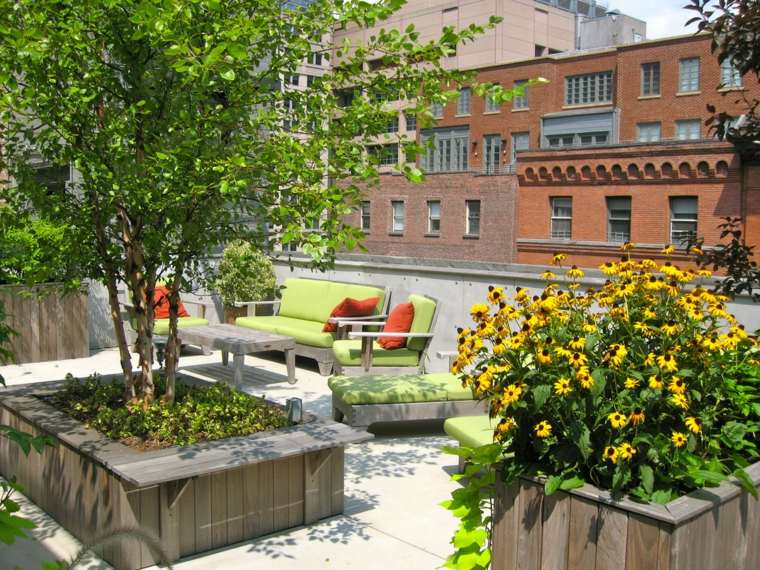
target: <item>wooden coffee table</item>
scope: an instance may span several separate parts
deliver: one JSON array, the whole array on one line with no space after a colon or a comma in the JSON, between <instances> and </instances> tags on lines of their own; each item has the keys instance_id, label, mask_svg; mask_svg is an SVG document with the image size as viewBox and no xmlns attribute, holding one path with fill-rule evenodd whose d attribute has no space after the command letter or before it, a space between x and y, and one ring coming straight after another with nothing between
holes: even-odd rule
<instances>
[{"instance_id":1,"label":"wooden coffee table","mask_svg":"<svg viewBox=\"0 0 760 570\"><path fill-rule=\"evenodd\" d=\"M241 386L245 354L274 350L284 351L287 369L288 381L291 385L296 382L295 373L295 353L296 343L293 338L272 333L250 329L228 324L202 326L189 327L178 330L178 336L182 343L196 345L206 349L217 349L222 351L222 363L227 366L230 352L233 356L233 378L236 389Z\"/></svg>"}]
</instances>

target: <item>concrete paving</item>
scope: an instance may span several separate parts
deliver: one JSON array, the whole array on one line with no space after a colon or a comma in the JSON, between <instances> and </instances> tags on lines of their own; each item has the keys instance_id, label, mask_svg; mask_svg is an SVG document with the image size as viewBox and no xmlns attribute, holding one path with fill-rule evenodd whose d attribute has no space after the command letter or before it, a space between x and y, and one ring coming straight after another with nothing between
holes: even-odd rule
<instances>
[{"instance_id":1,"label":"concrete paving","mask_svg":"<svg viewBox=\"0 0 760 570\"><path fill-rule=\"evenodd\" d=\"M454 518L439 505L456 486L449 477L456 467L456 458L442 453L439 448L453 443L442 431L440 422L414 422L373 427L375 440L347 447L345 482L346 504L345 514L316 523L183 559L173 566L179 570L290 569L369 569L427 570L440 567L451 550L450 539L456 526ZM306 411L329 417L331 409L326 379L318 374L312 361L298 359L295 385L287 384L285 366L281 355L246 356L244 390L281 402L292 396L302 397ZM36 521L39 527L30 533L30 539L17 541L13 546L0 545L0 569L13 569L16 564L25 570L40 568L43 560L71 558L79 549L79 542L32 503L21 496L22 513ZM9 385L59 379L69 372L77 376L98 372L104 374L119 372L117 352L105 349L84 359L0 367L0 371ZM233 369L222 367L219 352L207 356L188 352L179 363L183 373L209 379L231 379ZM92 570L111 567L104 562L91 556L76 568Z\"/></svg>"}]
</instances>

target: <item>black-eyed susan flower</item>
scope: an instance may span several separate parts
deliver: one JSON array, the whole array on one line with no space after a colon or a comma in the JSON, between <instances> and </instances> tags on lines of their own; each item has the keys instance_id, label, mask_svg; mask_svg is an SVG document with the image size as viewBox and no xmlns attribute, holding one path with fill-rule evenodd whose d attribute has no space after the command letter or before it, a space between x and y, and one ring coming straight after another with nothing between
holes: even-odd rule
<instances>
[{"instance_id":1,"label":"black-eyed susan flower","mask_svg":"<svg viewBox=\"0 0 760 570\"><path fill-rule=\"evenodd\" d=\"M554 384L554 390L557 395L564 396L572 392L573 390L569 379L564 377L560 377Z\"/></svg>"},{"instance_id":2,"label":"black-eyed susan flower","mask_svg":"<svg viewBox=\"0 0 760 570\"><path fill-rule=\"evenodd\" d=\"M689 405L688 398L683 394L673 394L670 399L670 400L675 406L685 410L688 409Z\"/></svg>"},{"instance_id":3,"label":"black-eyed susan flower","mask_svg":"<svg viewBox=\"0 0 760 570\"><path fill-rule=\"evenodd\" d=\"M545 280L550 281L556 279L556 274L551 271L547 270L540 274L541 278Z\"/></svg>"},{"instance_id":4,"label":"black-eyed susan flower","mask_svg":"<svg viewBox=\"0 0 760 570\"><path fill-rule=\"evenodd\" d=\"M627 424L627 418L625 415L618 412L613 412L608 415L608 418L613 428L619 429L623 427Z\"/></svg>"},{"instance_id":5,"label":"black-eyed susan flower","mask_svg":"<svg viewBox=\"0 0 760 570\"><path fill-rule=\"evenodd\" d=\"M588 358L585 354L578 352L574 352L569 356L568 360L571 365L576 368L580 368L582 366L586 366L588 362Z\"/></svg>"},{"instance_id":6,"label":"black-eyed susan flower","mask_svg":"<svg viewBox=\"0 0 760 570\"><path fill-rule=\"evenodd\" d=\"M623 345L619 344L612 344L604 356L604 360L613 366L618 367L620 366L627 355L628 351Z\"/></svg>"},{"instance_id":7,"label":"black-eyed susan flower","mask_svg":"<svg viewBox=\"0 0 760 570\"><path fill-rule=\"evenodd\" d=\"M553 254L552 262L554 265L558 265L562 263L567 257L567 255L563 253L559 252L557 252Z\"/></svg>"},{"instance_id":8,"label":"black-eyed susan flower","mask_svg":"<svg viewBox=\"0 0 760 570\"><path fill-rule=\"evenodd\" d=\"M541 364L546 365L552 363L551 352L548 348L544 348L538 352L536 356L537 361Z\"/></svg>"},{"instance_id":9,"label":"black-eyed susan flower","mask_svg":"<svg viewBox=\"0 0 760 570\"><path fill-rule=\"evenodd\" d=\"M618 271L618 267L616 263L608 261L600 265L599 268L605 275L615 275Z\"/></svg>"},{"instance_id":10,"label":"black-eyed susan flower","mask_svg":"<svg viewBox=\"0 0 760 570\"><path fill-rule=\"evenodd\" d=\"M674 356L670 354L664 354L666 355L661 355L656 358L657 365L661 369L670 372L675 372L678 370L678 366L676 360Z\"/></svg>"},{"instance_id":11,"label":"black-eyed susan flower","mask_svg":"<svg viewBox=\"0 0 760 570\"><path fill-rule=\"evenodd\" d=\"M653 390L661 390L664 386L662 379L659 375L651 375L648 381L648 387Z\"/></svg>"},{"instance_id":12,"label":"black-eyed susan flower","mask_svg":"<svg viewBox=\"0 0 760 570\"><path fill-rule=\"evenodd\" d=\"M520 385L514 384L510 384L505 388L501 399L503 404L507 406L511 405L519 400L523 390Z\"/></svg>"},{"instance_id":13,"label":"black-eyed susan flower","mask_svg":"<svg viewBox=\"0 0 760 570\"><path fill-rule=\"evenodd\" d=\"M635 243L628 241L630 242L625 242L621 247L620 249L625 252L632 251L635 247Z\"/></svg>"},{"instance_id":14,"label":"black-eyed susan flower","mask_svg":"<svg viewBox=\"0 0 760 570\"><path fill-rule=\"evenodd\" d=\"M650 352L647 356L644 361L644 365L647 366L653 366L655 362L656 356L655 354Z\"/></svg>"},{"instance_id":15,"label":"black-eyed susan flower","mask_svg":"<svg viewBox=\"0 0 760 570\"><path fill-rule=\"evenodd\" d=\"M678 332L679 328L678 324L673 320L669 320L660 327L663 332L670 335L674 334Z\"/></svg>"},{"instance_id":16,"label":"black-eyed susan flower","mask_svg":"<svg viewBox=\"0 0 760 570\"><path fill-rule=\"evenodd\" d=\"M636 453L636 449L628 443L623 443L617 447L618 455L621 459L628 460L632 459Z\"/></svg>"},{"instance_id":17,"label":"black-eyed susan flower","mask_svg":"<svg viewBox=\"0 0 760 570\"><path fill-rule=\"evenodd\" d=\"M646 416L644 410L639 407L635 407L631 412L629 416L629 421L630 419L631 424L635 426L641 424L645 421Z\"/></svg>"},{"instance_id":18,"label":"black-eyed susan flower","mask_svg":"<svg viewBox=\"0 0 760 570\"><path fill-rule=\"evenodd\" d=\"M671 436L671 440L673 444L676 448L682 448L686 443L687 439L684 433L673 431Z\"/></svg>"},{"instance_id":19,"label":"black-eyed susan flower","mask_svg":"<svg viewBox=\"0 0 760 570\"><path fill-rule=\"evenodd\" d=\"M488 291L487 298L491 304L498 305L504 298L504 289L500 287L489 286Z\"/></svg>"},{"instance_id":20,"label":"black-eyed susan flower","mask_svg":"<svg viewBox=\"0 0 760 570\"><path fill-rule=\"evenodd\" d=\"M689 416L685 420L685 424L688 429L694 434L698 434L702 432L702 420L696 417Z\"/></svg>"},{"instance_id":21,"label":"black-eyed susan flower","mask_svg":"<svg viewBox=\"0 0 760 570\"><path fill-rule=\"evenodd\" d=\"M705 253L704 252L701 248L697 246L693 246L690 250L691 253L697 255L702 255Z\"/></svg>"},{"instance_id":22,"label":"black-eyed susan flower","mask_svg":"<svg viewBox=\"0 0 760 570\"><path fill-rule=\"evenodd\" d=\"M542 438L546 438L551 436L552 428L551 424L548 421L544 420L535 425L534 428L537 437Z\"/></svg>"},{"instance_id":23,"label":"black-eyed susan flower","mask_svg":"<svg viewBox=\"0 0 760 570\"><path fill-rule=\"evenodd\" d=\"M670 382L668 386L668 390L672 393L677 394L684 394L687 388L686 383L683 378L677 377L673 377Z\"/></svg>"},{"instance_id":24,"label":"black-eyed susan flower","mask_svg":"<svg viewBox=\"0 0 760 570\"><path fill-rule=\"evenodd\" d=\"M588 367L582 367L576 370L576 380L578 381L582 388L589 390L594 386L594 378L590 375Z\"/></svg>"},{"instance_id":25,"label":"black-eyed susan flower","mask_svg":"<svg viewBox=\"0 0 760 570\"><path fill-rule=\"evenodd\" d=\"M488 318L489 314L489 310L486 304L474 304L471 308L470 313L474 321L480 322Z\"/></svg>"},{"instance_id":26,"label":"black-eyed susan flower","mask_svg":"<svg viewBox=\"0 0 760 570\"><path fill-rule=\"evenodd\" d=\"M675 251L675 247L671 244L667 244L661 251L662 254L666 255L670 255Z\"/></svg>"},{"instance_id":27,"label":"black-eyed susan flower","mask_svg":"<svg viewBox=\"0 0 760 570\"><path fill-rule=\"evenodd\" d=\"M517 425L515 421L512 417L507 417L501 419L497 425L494 432L494 439L501 440Z\"/></svg>"},{"instance_id":28,"label":"black-eyed susan flower","mask_svg":"<svg viewBox=\"0 0 760 570\"><path fill-rule=\"evenodd\" d=\"M574 336L568 344L569 347L573 350L578 351L582 350L585 346L586 340L584 337Z\"/></svg>"},{"instance_id":29,"label":"black-eyed susan flower","mask_svg":"<svg viewBox=\"0 0 760 570\"><path fill-rule=\"evenodd\" d=\"M632 390L637 388L640 382L638 379L631 377L627 377L624 383L624 387L629 390Z\"/></svg>"},{"instance_id":30,"label":"black-eyed susan flower","mask_svg":"<svg viewBox=\"0 0 760 570\"><path fill-rule=\"evenodd\" d=\"M614 465L617 461L618 457L618 449L613 446L607 446L604 451L604 456L605 460L612 462Z\"/></svg>"},{"instance_id":31,"label":"black-eyed susan flower","mask_svg":"<svg viewBox=\"0 0 760 570\"><path fill-rule=\"evenodd\" d=\"M579 268L575 264L566 272L566 276L571 279L580 279L584 277L585 273Z\"/></svg>"}]
</instances>

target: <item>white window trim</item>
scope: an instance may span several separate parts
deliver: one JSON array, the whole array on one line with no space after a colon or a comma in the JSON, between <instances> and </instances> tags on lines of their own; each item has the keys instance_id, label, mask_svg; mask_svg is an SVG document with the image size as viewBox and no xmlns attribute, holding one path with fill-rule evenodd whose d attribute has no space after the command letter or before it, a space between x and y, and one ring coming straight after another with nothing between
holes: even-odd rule
<instances>
[{"instance_id":1,"label":"white window trim","mask_svg":"<svg viewBox=\"0 0 760 570\"><path fill-rule=\"evenodd\" d=\"M550 204L551 211L550 226L550 235L551 239L564 240L568 240L572 239L572 197L565 197L559 196L557 197L551 197ZM571 212L570 216L565 216L555 215L555 200L569 200ZM570 220L570 230L567 236L554 235L559 233L559 231L555 232L554 225L555 220L558 221Z\"/></svg>"}]
</instances>

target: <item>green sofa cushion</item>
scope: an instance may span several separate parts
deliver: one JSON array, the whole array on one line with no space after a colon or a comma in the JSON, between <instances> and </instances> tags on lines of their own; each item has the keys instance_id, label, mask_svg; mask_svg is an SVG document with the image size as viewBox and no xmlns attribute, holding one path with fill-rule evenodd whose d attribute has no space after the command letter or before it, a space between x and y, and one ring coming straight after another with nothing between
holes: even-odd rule
<instances>
[{"instance_id":1,"label":"green sofa cushion","mask_svg":"<svg viewBox=\"0 0 760 570\"><path fill-rule=\"evenodd\" d=\"M449 394L458 394L457 386L462 387L458 377L448 373L433 373L435 374L397 375L374 375L351 377L337 376L331 377L328 381L328 385L335 396L348 405L434 402L466 398L450 398ZM470 392L466 399L472 399L472 393Z\"/></svg>"},{"instance_id":2,"label":"green sofa cushion","mask_svg":"<svg viewBox=\"0 0 760 570\"><path fill-rule=\"evenodd\" d=\"M195 326L204 326L209 324L209 321L203 318L189 316L191 317L184 317L178 318L177 323L178 329L180 329ZM158 319L154 320L154 324L153 335L166 336L169 334L169 318L165 319Z\"/></svg>"},{"instance_id":3,"label":"green sofa cushion","mask_svg":"<svg viewBox=\"0 0 760 570\"><path fill-rule=\"evenodd\" d=\"M344 298L349 297L360 300L377 296L379 300L374 314L379 314L383 307L385 294L383 289L377 287L333 282L325 280L291 278L284 281L280 306L279 315L281 316L318 322L324 324L329 317L332 311Z\"/></svg>"},{"instance_id":4,"label":"green sofa cushion","mask_svg":"<svg viewBox=\"0 0 760 570\"><path fill-rule=\"evenodd\" d=\"M419 363L419 352L406 348L387 350L376 342L373 342L373 366L417 366ZM345 366L359 366L361 363L361 339L352 339L350 340L336 340L333 344L333 350L336 361Z\"/></svg>"},{"instance_id":5,"label":"green sofa cushion","mask_svg":"<svg viewBox=\"0 0 760 570\"><path fill-rule=\"evenodd\" d=\"M493 433L499 419L490 419L487 414L480 416L465 416L449 418L444 423L444 431L450 436L459 442L462 447L478 447L493 443Z\"/></svg>"},{"instance_id":6,"label":"green sofa cushion","mask_svg":"<svg viewBox=\"0 0 760 570\"><path fill-rule=\"evenodd\" d=\"M323 323L281 316L273 316L240 317L235 320L236 325L257 330L275 333L294 338L298 344L330 349L334 341L334 334L322 332Z\"/></svg>"},{"instance_id":7,"label":"green sofa cushion","mask_svg":"<svg viewBox=\"0 0 760 570\"><path fill-rule=\"evenodd\" d=\"M411 294L407 300L414 305L414 318L410 330L413 333L426 333L431 332L430 329L433 317L435 313L436 305L435 301L421 295ZM425 348L427 339L423 338L413 338L408 340L407 347L412 350L421 351Z\"/></svg>"}]
</instances>

